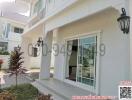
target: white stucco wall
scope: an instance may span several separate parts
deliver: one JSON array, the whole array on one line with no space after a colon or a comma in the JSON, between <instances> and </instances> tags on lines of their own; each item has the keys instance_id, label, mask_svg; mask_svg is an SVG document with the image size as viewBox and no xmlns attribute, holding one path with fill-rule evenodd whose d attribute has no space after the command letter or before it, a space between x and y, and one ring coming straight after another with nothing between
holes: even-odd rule
<instances>
[{"instance_id":1,"label":"white stucco wall","mask_svg":"<svg viewBox=\"0 0 132 100\"><path fill-rule=\"evenodd\" d=\"M32 44L34 47L37 42L39 37L42 37L42 32L43 34L42 29L38 29L40 30L33 31L30 35L29 33L30 37L24 37L23 35L22 40L22 45L21 43L22 47L22 51L24 52L24 57L25 63L24 61L24 66L29 69L34 68L40 68L41 61L41 51L38 51L40 54L38 57L32 57L31 54L32 53L31 50L31 46L28 45ZM41 48L41 46L39 50L43 49ZM29 47L29 52L28 50Z\"/></svg>"},{"instance_id":2,"label":"white stucco wall","mask_svg":"<svg viewBox=\"0 0 132 100\"><path fill-rule=\"evenodd\" d=\"M129 35L125 35L121 32L119 26L118 28L117 18L121 15L116 11L121 9L120 8L120 7L124 7L125 3L123 2L126 0L82 0L78 1L78 2L64 10L61 13L57 14L53 17L52 14L53 16L54 7L52 8L53 10L49 9L52 11L47 13L47 17L48 17L45 23L45 26L46 32L57 29L59 29L56 42L60 45L60 47L63 45L65 38L85 33L90 33L96 31L102 31L101 33L101 37L100 39L101 43L105 44L106 48L106 53L104 56L100 56L99 66L100 66L99 90L100 95L118 95L118 85L121 80L129 80L129 52ZM64 72L65 66L65 58L63 54L58 54L60 55L55 57L55 75L54 77L58 79L63 80L65 71ZM32 58L30 58L29 63L31 59L31 63L32 65L36 59ZM29 41L31 42L36 41L34 38L33 41ZM113 7L114 9L109 9ZM86 19L86 16L90 16L88 17ZM75 22L73 23L71 25L71 22ZM58 7L59 9L62 7ZM31 37L35 37L33 36L31 35ZM81 19L84 18L83 20ZM41 66L44 67L46 66Z\"/></svg>"},{"instance_id":3,"label":"white stucco wall","mask_svg":"<svg viewBox=\"0 0 132 100\"><path fill-rule=\"evenodd\" d=\"M28 69L30 69L30 58L28 52L28 44L30 44L31 39L26 37L22 37L22 41L21 45L22 49L22 52L24 52L23 56L24 58L24 62L23 66L27 68Z\"/></svg>"},{"instance_id":4,"label":"white stucco wall","mask_svg":"<svg viewBox=\"0 0 132 100\"><path fill-rule=\"evenodd\" d=\"M30 67L33 68L40 68L41 60L41 50L42 48L41 47L38 49L39 55L38 57L30 57ZM32 39L31 44L32 42L34 46L37 42L39 37L41 37L40 33L39 35L35 34L37 35L33 38Z\"/></svg>"},{"instance_id":5,"label":"white stucco wall","mask_svg":"<svg viewBox=\"0 0 132 100\"><path fill-rule=\"evenodd\" d=\"M21 34L17 33L14 33L14 27L17 27L24 28L25 25L23 23L12 20L4 17L1 17L0 20L0 25L1 23L0 28L0 32L5 32L3 31L8 32L10 33L4 33L3 37L2 38L4 43L4 41L5 39L7 43L8 41L8 51L10 52L15 49L13 48L21 44ZM7 31L7 25L11 26L10 27L9 26ZM6 34L8 34L8 37L6 37Z\"/></svg>"},{"instance_id":6,"label":"white stucco wall","mask_svg":"<svg viewBox=\"0 0 132 100\"><path fill-rule=\"evenodd\" d=\"M72 4L69 8L68 6L65 10L64 8L63 11L62 10L63 7L58 8L62 11L62 12L57 14L54 16L51 15L56 11L52 12L54 11L48 11L52 13L52 14L47 17L49 17L47 21L46 22L46 26L45 24L46 30L46 32L62 26L70 23L81 19L82 18L87 17L85 16L90 16L94 14L109 8L114 7L117 9L119 8L120 10L120 7L124 7L125 4L124 3L125 0L95 0L97 1L91 0L72 0L74 1L78 1L74 3L76 4ZM56 10L55 8L54 10Z\"/></svg>"},{"instance_id":7,"label":"white stucco wall","mask_svg":"<svg viewBox=\"0 0 132 100\"><path fill-rule=\"evenodd\" d=\"M12 32L9 32L8 41L8 51L10 52L14 50L14 46L15 47L19 46L17 45L21 46L21 34Z\"/></svg>"},{"instance_id":8,"label":"white stucco wall","mask_svg":"<svg viewBox=\"0 0 132 100\"><path fill-rule=\"evenodd\" d=\"M19 46L17 45L21 46L21 34L12 32L9 32L9 34L8 38L9 36L8 41L8 51L10 52L14 50L14 46L15 47Z\"/></svg>"},{"instance_id":9,"label":"white stucco wall","mask_svg":"<svg viewBox=\"0 0 132 100\"><path fill-rule=\"evenodd\" d=\"M112 9L109 9L107 10L84 19L71 24L69 24L63 27L59 28L58 39L57 41L60 46L64 43L65 38L71 37L77 35L85 33L88 33L101 30L102 31L101 36L101 40L100 38L101 43L105 44L106 48L106 52L104 56L100 56L100 69L99 73L100 75L99 79L100 83L99 87L100 95L118 95L118 86L121 80L129 80L129 39L129 35L125 35L121 32L119 26L118 28L117 18L121 15L116 10ZM64 57L65 58L63 54L59 54L59 56L56 56L55 59L55 78L62 80L63 80L64 77L65 61Z\"/></svg>"},{"instance_id":10,"label":"white stucco wall","mask_svg":"<svg viewBox=\"0 0 132 100\"><path fill-rule=\"evenodd\" d=\"M132 5L131 7L132 3L132 0L128 0L129 2L128 1L129 14L131 18L130 23L131 24L130 27L130 52L129 50L130 54L130 61L129 59L130 63L130 80L132 80Z\"/></svg>"}]
</instances>

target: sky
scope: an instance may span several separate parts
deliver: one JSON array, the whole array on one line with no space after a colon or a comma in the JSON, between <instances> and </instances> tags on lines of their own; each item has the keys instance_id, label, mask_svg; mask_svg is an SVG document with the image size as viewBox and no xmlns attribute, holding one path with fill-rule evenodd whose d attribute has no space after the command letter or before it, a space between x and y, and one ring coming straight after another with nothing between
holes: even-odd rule
<instances>
[{"instance_id":1,"label":"sky","mask_svg":"<svg viewBox=\"0 0 132 100\"><path fill-rule=\"evenodd\" d=\"M9 2L15 2L15 0L0 0L0 3Z\"/></svg>"},{"instance_id":2,"label":"sky","mask_svg":"<svg viewBox=\"0 0 132 100\"><path fill-rule=\"evenodd\" d=\"M29 12L30 14L29 9L29 8L28 4L24 3L20 2L22 3L19 2L20 3L16 2L18 3L15 3L15 0L0 0L0 11L4 12L8 12L6 13L10 12L14 13L18 13L25 16L29 16Z\"/></svg>"}]
</instances>

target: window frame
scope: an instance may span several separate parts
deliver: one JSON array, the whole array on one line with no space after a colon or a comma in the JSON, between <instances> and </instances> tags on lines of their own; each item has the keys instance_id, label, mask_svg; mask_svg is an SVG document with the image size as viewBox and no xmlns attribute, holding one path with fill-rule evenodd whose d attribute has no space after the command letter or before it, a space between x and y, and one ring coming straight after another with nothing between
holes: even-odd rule
<instances>
[{"instance_id":1,"label":"window frame","mask_svg":"<svg viewBox=\"0 0 132 100\"><path fill-rule=\"evenodd\" d=\"M99 50L100 43L100 39L101 31L96 31L94 32L81 34L75 35L71 37L66 38L65 37L64 42L66 45L67 41L77 39L93 36L97 36L97 53L96 60L97 58L96 65L96 85L94 89L87 85L77 82L72 81L65 78L66 72L67 60L67 56L66 55L64 56L65 64L63 71L64 71L64 77L63 78L64 82L68 83L72 85L75 85L76 86L84 89L92 92L97 94L98 96L100 88L99 87L100 79L99 81L100 77L100 73L99 75L100 71L99 72L100 68L100 64L99 66L100 57Z\"/></svg>"},{"instance_id":2,"label":"window frame","mask_svg":"<svg viewBox=\"0 0 132 100\"><path fill-rule=\"evenodd\" d=\"M24 30L23 28L17 27L14 26L13 28L13 32L16 33L22 34ZM16 30L17 30L17 31L16 32Z\"/></svg>"}]
</instances>

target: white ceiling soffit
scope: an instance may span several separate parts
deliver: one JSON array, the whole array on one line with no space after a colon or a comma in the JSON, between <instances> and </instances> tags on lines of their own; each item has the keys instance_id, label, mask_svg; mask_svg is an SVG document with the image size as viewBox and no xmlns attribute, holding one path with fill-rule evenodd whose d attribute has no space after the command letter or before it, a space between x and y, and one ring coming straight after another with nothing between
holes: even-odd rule
<instances>
[{"instance_id":1,"label":"white ceiling soffit","mask_svg":"<svg viewBox=\"0 0 132 100\"><path fill-rule=\"evenodd\" d=\"M39 0L14 0L17 2L24 2L29 3L33 3Z\"/></svg>"},{"instance_id":2,"label":"white ceiling soffit","mask_svg":"<svg viewBox=\"0 0 132 100\"><path fill-rule=\"evenodd\" d=\"M12 2L14 3L4 2L2 3L0 3L0 10L3 12L10 12L23 13L27 12L29 10L29 6L27 4L23 3L16 3Z\"/></svg>"},{"instance_id":3,"label":"white ceiling soffit","mask_svg":"<svg viewBox=\"0 0 132 100\"><path fill-rule=\"evenodd\" d=\"M22 2L31 3L32 0L16 0L16 2Z\"/></svg>"},{"instance_id":4,"label":"white ceiling soffit","mask_svg":"<svg viewBox=\"0 0 132 100\"><path fill-rule=\"evenodd\" d=\"M17 13L9 12L4 12L3 15L5 18L9 18L9 19L13 20L24 23L27 23L28 19L28 17L22 15Z\"/></svg>"},{"instance_id":5,"label":"white ceiling soffit","mask_svg":"<svg viewBox=\"0 0 132 100\"><path fill-rule=\"evenodd\" d=\"M16 2L16 0L0 0L0 10L1 16L11 19L25 23L27 21L28 17L26 17L26 15L29 11L29 3L23 2Z\"/></svg>"}]
</instances>

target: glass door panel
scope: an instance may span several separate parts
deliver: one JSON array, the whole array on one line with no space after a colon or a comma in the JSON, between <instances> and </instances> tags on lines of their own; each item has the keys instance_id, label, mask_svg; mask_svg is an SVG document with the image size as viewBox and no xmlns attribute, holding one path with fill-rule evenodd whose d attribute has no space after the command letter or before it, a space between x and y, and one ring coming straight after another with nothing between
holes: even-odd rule
<instances>
[{"instance_id":1,"label":"glass door panel","mask_svg":"<svg viewBox=\"0 0 132 100\"><path fill-rule=\"evenodd\" d=\"M94 36L92 37L84 38L80 38L79 41L78 51L79 49L78 54L78 61L77 76L77 81L91 86L95 86L96 74L95 75L96 71L96 38L98 37Z\"/></svg>"}]
</instances>

